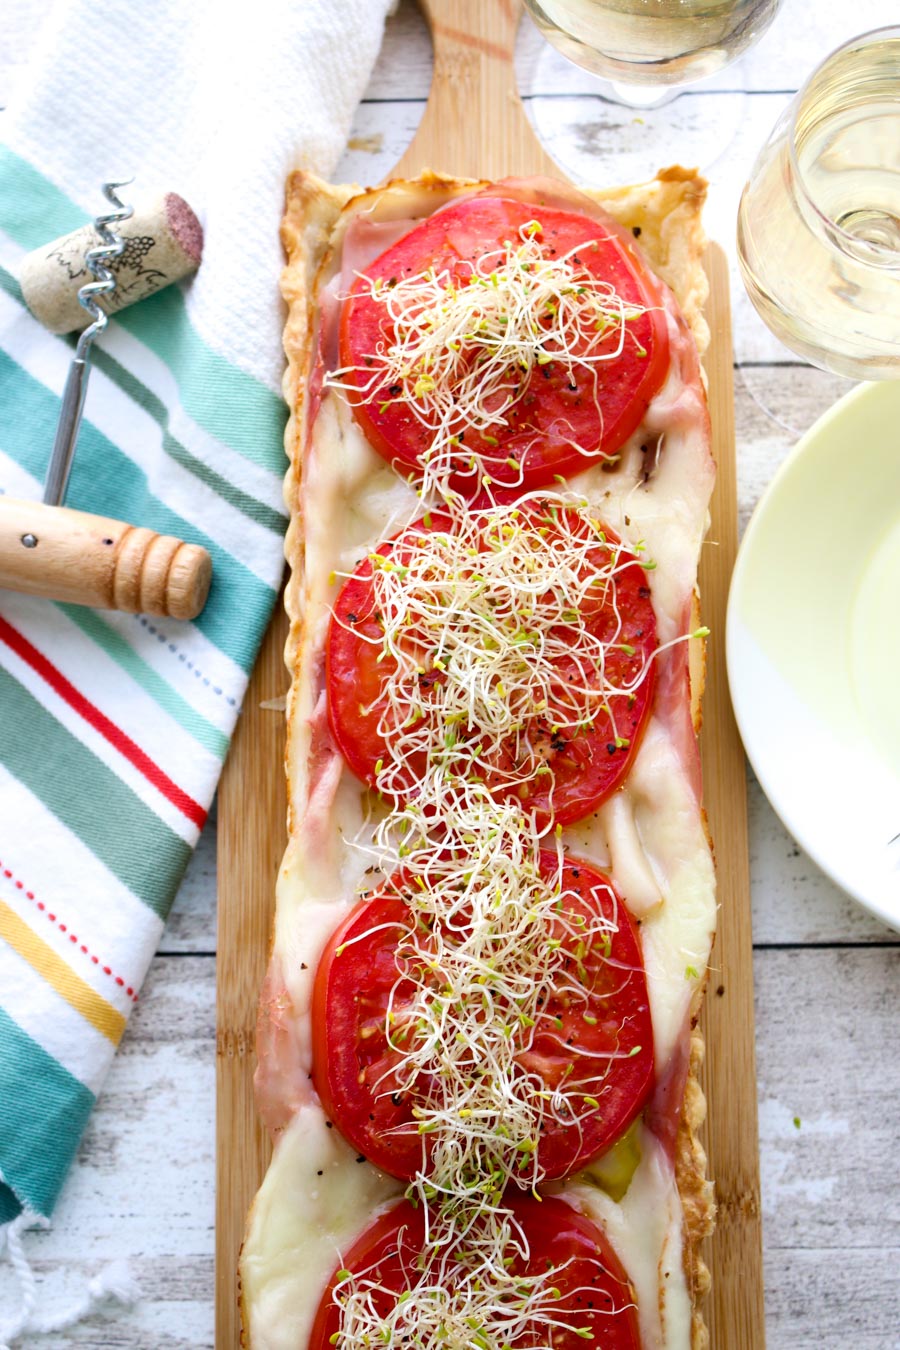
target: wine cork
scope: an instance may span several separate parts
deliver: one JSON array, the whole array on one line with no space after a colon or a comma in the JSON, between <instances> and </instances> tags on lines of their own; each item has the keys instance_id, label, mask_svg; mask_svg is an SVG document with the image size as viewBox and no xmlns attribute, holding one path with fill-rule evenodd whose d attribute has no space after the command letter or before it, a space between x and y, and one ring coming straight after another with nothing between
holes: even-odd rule
<instances>
[{"instance_id":1,"label":"wine cork","mask_svg":"<svg viewBox=\"0 0 900 1350\"><path fill-rule=\"evenodd\" d=\"M167 193L135 209L134 216L118 225L118 232L126 243L122 254L108 264L117 282L116 291L98 298L99 305L110 315L174 283L197 269L202 258L203 232L199 220L187 202L175 193ZM37 319L54 334L84 329L92 321L89 313L78 301L78 288L94 280L85 262L86 251L103 243L92 222L28 254L20 264L19 281L26 304Z\"/></svg>"}]
</instances>

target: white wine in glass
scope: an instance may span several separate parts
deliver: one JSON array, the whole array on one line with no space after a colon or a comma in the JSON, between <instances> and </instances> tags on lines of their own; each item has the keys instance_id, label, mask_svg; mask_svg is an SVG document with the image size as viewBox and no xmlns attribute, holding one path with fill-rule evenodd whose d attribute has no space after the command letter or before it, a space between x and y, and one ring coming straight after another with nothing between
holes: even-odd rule
<instances>
[{"instance_id":1,"label":"white wine in glass","mask_svg":"<svg viewBox=\"0 0 900 1350\"><path fill-rule=\"evenodd\" d=\"M781 0L524 0L527 8L544 36L566 56L594 74L611 81L637 85L679 85L714 75L733 61L762 35L774 17Z\"/></svg>"},{"instance_id":2,"label":"white wine in glass","mask_svg":"<svg viewBox=\"0 0 900 1350\"><path fill-rule=\"evenodd\" d=\"M747 292L764 321L783 343L815 365L857 379L900 378L900 26L862 35L839 48L815 71L781 117L758 158L742 196L738 222L738 256Z\"/></svg>"}]
</instances>

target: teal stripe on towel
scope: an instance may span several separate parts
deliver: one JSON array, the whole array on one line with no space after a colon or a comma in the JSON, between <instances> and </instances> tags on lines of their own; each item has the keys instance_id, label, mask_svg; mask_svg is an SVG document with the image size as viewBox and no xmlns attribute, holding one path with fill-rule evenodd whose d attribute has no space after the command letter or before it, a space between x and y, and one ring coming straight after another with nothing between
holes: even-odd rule
<instances>
[{"instance_id":1,"label":"teal stripe on towel","mask_svg":"<svg viewBox=\"0 0 900 1350\"><path fill-rule=\"evenodd\" d=\"M18 1026L6 1010L0 1007L0 1170L8 1185L0 1187L0 1223L15 1216L17 1202L49 1218L95 1100L93 1094Z\"/></svg>"}]
</instances>

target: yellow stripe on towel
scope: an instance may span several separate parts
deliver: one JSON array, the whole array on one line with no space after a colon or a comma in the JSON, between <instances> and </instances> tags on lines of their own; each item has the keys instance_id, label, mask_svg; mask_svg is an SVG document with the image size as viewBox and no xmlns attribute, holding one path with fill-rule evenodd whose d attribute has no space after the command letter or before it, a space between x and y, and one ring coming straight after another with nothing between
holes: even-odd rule
<instances>
[{"instance_id":1,"label":"yellow stripe on towel","mask_svg":"<svg viewBox=\"0 0 900 1350\"><path fill-rule=\"evenodd\" d=\"M0 899L0 936L64 999L88 1022L115 1045L119 1042L126 1025L125 1017L93 989L4 902Z\"/></svg>"}]
</instances>

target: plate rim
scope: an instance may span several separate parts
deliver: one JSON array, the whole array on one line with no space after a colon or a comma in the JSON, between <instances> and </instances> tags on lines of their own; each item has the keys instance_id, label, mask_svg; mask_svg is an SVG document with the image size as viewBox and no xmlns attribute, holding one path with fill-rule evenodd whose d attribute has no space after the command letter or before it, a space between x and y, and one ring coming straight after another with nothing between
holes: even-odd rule
<instances>
[{"instance_id":1,"label":"plate rim","mask_svg":"<svg viewBox=\"0 0 900 1350\"><path fill-rule=\"evenodd\" d=\"M768 802L785 829L829 880L845 895L891 929L900 932L900 905L893 911L880 901L867 896L864 889L854 887L836 875L827 858L803 828L798 829L775 782L756 756L752 732L748 735L748 721L736 656L737 630L740 621L737 614L738 599L745 587L748 570L751 566L755 540L772 499L776 498L786 477L794 471L797 463L815 450L817 440L832 423L852 415L857 403L889 397L895 386L889 381L861 382L823 412L792 446L757 501L740 542L730 582L726 612L725 650L727 679L735 718L747 758Z\"/></svg>"}]
</instances>

